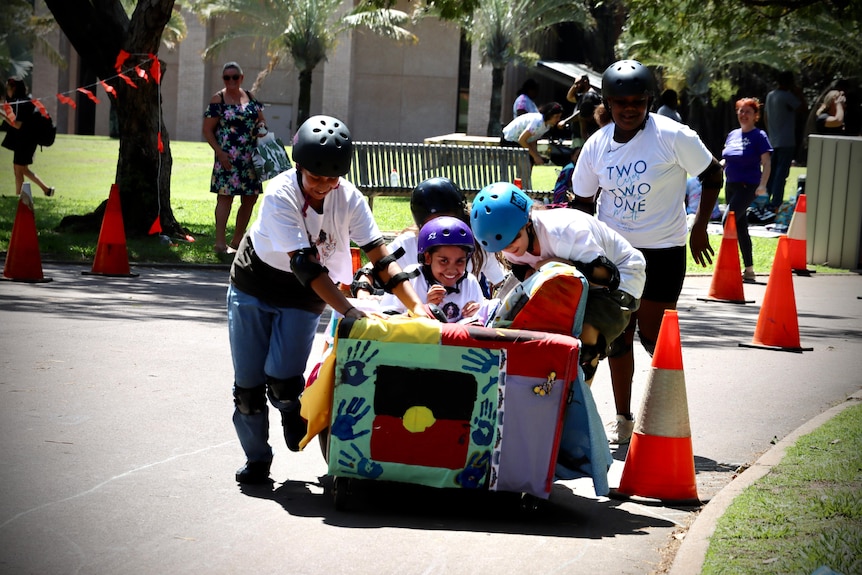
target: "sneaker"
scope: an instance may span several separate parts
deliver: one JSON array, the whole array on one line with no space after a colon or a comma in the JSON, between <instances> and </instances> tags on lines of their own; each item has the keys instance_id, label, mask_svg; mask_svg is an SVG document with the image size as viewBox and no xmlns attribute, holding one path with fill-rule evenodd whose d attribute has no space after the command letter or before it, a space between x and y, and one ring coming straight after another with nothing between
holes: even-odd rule
<instances>
[{"instance_id":1,"label":"sneaker","mask_svg":"<svg viewBox=\"0 0 862 575\"><path fill-rule=\"evenodd\" d=\"M271 461L256 461L258 462L247 461L245 465L236 471L235 478L238 483L249 484L256 484L271 483L272 481L269 476Z\"/></svg>"},{"instance_id":2,"label":"sneaker","mask_svg":"<svg viewBox=\"0 0 862 575\"><path fill-rule=\"evenodd\" d=\"M51 187L46 191L44 193L46 197L50 197L54 196L55 190L55 188Z\"/></svg>"},{"instance_id":3,"label":"sneaker","mask_svg":"<svg viewBox=\"0 0 862 575\"><path fill-rule=\"evenodd\" d=\"M756 281L756 275L754 271L752 269L751 271L745 270L743 273L742 279L744 283L755 283Z\"/></svg>"},{"instance_id":4,"label":"sneaker","mask_svg":"<svg viewBox=\"0 0 862 575\"><path fill-rule=\"evenodd\" d=\"M607 425L608 433L608 440L610 444L615 444L620 445L629 443L634 429L634 420L629 420L623 415L618 414L615 420Z\"/></svg>"}]
</instances>

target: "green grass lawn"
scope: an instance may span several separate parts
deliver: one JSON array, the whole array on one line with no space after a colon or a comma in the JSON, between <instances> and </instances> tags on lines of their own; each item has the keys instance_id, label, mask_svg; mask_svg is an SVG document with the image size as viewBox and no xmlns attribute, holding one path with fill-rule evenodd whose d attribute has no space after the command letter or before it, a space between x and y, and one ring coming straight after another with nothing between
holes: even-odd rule
<instances>
[{"instance_id":1,"label":"green grass lawn","mask_svg":"<svg viewBox=\"0 0 862 575\"><path fill-rule=\"evenodd\" d=\"M98 233L60 233L55 230L62 218L68 215L89 213L108 197L110 187L114 183L119 144L117 140L99 136L58 135L54 146L37 152L32 168L48 185L56 188L56 195L51 199L43 197L37 186L33 185L40 252L45 260L92 262L98 242ZM212 152L206 142L171 142L173 165L171 177L171 204L176 218L195 237L194 243L178 242L171 246L163 246L157 237L126 238L130 262L189 263L219 263L213 251L215 197L209 192ZM7 250L17 206L12 169L12 152L0 147L0 164L8 167L0 171L0 251ZM398 232L412 224L408 198L381 198L374 200L375 216L382 230ZM777 244L775 238L753 238L755 267L757 273L769 273ZM559 168L554 166L536 166L533 172L533 188L552 190ZM795 194L796 177L805 170L794 167L788 180L786 197ZM689 273L712 273L714 267L700 268L689 257ZM717 236L710 239L717 254L721 238ZM228 234L232 233L233 213L228 226ZM815 265L817 271L835 271Z\"/></svg>"},{"instance_id":2,"label":"green grass lawn","mask_svg":"<svg viewBox=\"0 0 862 575\"><path fill-rule=\"evenodd\" d=\"M817 430L799 439L787 452L781 463L739 495L719 520L710 541L702 573L706 575L754 573L763 574L811 574L822 564L842 574L862 573L862 453L859 448L862 443L862 404L845 409Z\"/></svg>"}]
</instances>

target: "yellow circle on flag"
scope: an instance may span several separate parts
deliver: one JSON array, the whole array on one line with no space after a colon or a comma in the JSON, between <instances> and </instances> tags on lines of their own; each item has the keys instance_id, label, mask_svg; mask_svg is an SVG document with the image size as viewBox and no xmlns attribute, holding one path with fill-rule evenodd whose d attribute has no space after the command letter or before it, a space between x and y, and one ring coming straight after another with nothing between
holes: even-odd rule
<instances>
[{"instance_id":1,"label":"yellow circle on flag","mask_svg":"<svg viewBox=\"0 0 862 575\"><path fill-rule=\"evenodd\" d=\"M430 427L436 422L432 411L428 408L424 406L412 406L403 415L403 427L412 433L418 433L423 432Z\"/></svg>"}]
</instances>

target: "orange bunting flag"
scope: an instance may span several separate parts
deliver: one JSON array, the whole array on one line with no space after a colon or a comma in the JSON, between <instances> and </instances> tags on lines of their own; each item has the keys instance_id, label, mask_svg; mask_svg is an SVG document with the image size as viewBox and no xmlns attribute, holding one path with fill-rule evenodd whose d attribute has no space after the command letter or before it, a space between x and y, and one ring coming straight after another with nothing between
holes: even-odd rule
<instances>
[{"instance_id":1,"label":"orange bunting flag","mask_svg":"<svg viewBox=\"0 0 862 575\"><path fill-rule=\"evenodd\" d=\"M118 72L121 72L123 63L127 60L130 55L127 51L121 49L118 54L117 59L115 63L115 70Z\"/></svg>"},{"instance_id":2,"label":"orange bunting flag","mask_svg":"<svg viewBox=\"0 0 862 575\"><path fill-rule=\"evenodd\" d=\"M115 98L117 97L116 90L111 86L107 84L107 83L100 79L99 82L103 88L106 92L107 93Z\"/></svg>"},{"instance_id":3,"label":"orange bunting flag","mask_svg":"<svg viewBox=\"0 0 862 575\"><path fill-rule=\"evenodd\" d=\"M148 235L153 235L162 232L162 228L160 222L160 217L161 216L157 215L155 220L149 230Z\"/></svg>"},{"instance_id":4,"label":"orange bunting flag","mask_svg":"<svg viewBox=\"0 0 862 575\"><path fill-rule=\"evenodd\" d=\"M163 144L161 132L159 130L158 135L158 143L157 145L159 153L164 153L164 146Z\"/></svg>"},{"instance_id":5,"label":"orange bunting flag","mask_svg":"<svg viewBox=\"0 0 862 575\"><path fill-rule=\"evenodd\" d=\"M139 77L145 80L149 79L148 78L147 72L143 70L140 66L136 65L135 69Z\"/></svg>"},{"instance_id":6,"label":"orange bunting flag","mask_svg":"<svg viewBox=\"0 0 862 575\"><path fill-rule=\"evenodd\" d=\"M37 99L30 100L43 117L50 119L50 115L44 105Z\"/></svg>"},{"instance_id":7,"label":"orange bunting flag","mask_svg":"<svg viewBox=\"0 0 862 575\"><path fill-rule=\"evenodd\" d=\"M76 102L72 99L62 94L58 93L57 96L58 101L69 106L73 108L73 109L76 108Z\"/></svg>"},{"instance_id":8,"label":"orange bunting flag","mask_svg":"<svg viewBox=\"0 0 862 575\"><path fill-rule=\"evenodd\" d=\"M77 88L77 91L84 94L91 100L95 103L98 104L100 103L96 96L89 90L85 88Z\"/></svg>"},{"instance_id":9,"label":"orange bunting flag","mask_svg":"<svg viewBox=\"0 0 862 575\"><path fill-rule=\"evenodd\" d=\"M121 73L118 73L118 77L119 77L124 80L127 84L133 88L137 89L137 87L135 83L127 76Z\"/></svg>"},{"instance_id":10,"label":"orange bunting flag","mask_svg":"<svg viewBox=\"0 0 862 575\"><path fill-rule=\"evenodd\" d=\"M150 73L153 78L158 85L160 83L161 75L160 62L157 56L150 54L151 59L152 57L153 63L150 69Z\"/></svg>"},{"instance_id":11,"label":"orange bunting flag","mask_svg":"<svg viewBox=\"0 0 862 575\"><path fill-rule=\"evenodd\" d=\"M4 113L8 122L10 123L15 122L16 117L14 113L10 104L4 101L3 105Z\"/></svg>"}]
</instances>

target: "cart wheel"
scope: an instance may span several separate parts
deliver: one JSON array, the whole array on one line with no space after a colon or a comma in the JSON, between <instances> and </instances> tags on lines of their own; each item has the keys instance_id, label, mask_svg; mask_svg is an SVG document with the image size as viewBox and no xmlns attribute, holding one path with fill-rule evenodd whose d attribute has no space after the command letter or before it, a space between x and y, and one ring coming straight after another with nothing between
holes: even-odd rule
<instances>
[{"instance_id":1,"label":"cart wheel","mask_svg":"<svg viewBox=\"0 0 862 575\"><path fill-rule=\"evenodd\" d=\"M329 437L328 428L320 432L318 435L321 452L326 463L328 464L329 460Z\"/></svg>"},{"instance_id":2,"label":"cart wheel","mask_svg":"<svg viewBox=\"0 0 862 575\"><path fill-rule=\"evenodd\" d=\"M350 493L350 479L345 477L339 477L337 476L333 478L333 497L335 509L338 511L345 511L347 507L347 503Z\"/></svg>"},{"instance_id":3,"label":"cart wheel","mask_svg":"<svg viewBox=\"0 0 862 575\"><path fill-rule=\"evenodd\" d=\"M539 498L527 493L522 493L520 500L520 511L527 513L533 513L538 510L540 501Z\"/></svg>"}]
</instances>

